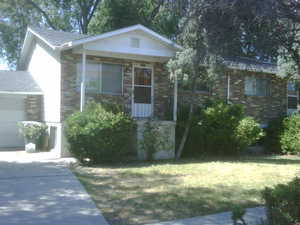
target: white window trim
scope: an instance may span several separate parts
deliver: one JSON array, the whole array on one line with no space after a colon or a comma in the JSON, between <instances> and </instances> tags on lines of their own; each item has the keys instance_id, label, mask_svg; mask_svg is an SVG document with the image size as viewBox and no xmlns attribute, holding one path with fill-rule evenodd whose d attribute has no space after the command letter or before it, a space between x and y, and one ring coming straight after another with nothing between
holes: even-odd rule
<instances>
[{"instance_id":1,"label":"white window trim","mask_svg":"<svg viewBox=\"0 0 300 225\"><path fill-rule=\"evenodd\" d=\"M299 91L296 87L296 94L289 94L288 86L288 82L287 81L287 85L286 88L287 86L286 92L287 90L287 102L286 106L287 110L287 115L289 115L293 113L293 112L297 112L298 110L299 95ZM289 108L288 105L288 98L291 97L297 98L297 108Z\"/></svg>"},{"instance_id":2,"label":"white window trim","mask_svg":"<svg viewBox=\"0 0 300 225\"><path fill-rule=\"evenodd\" d=\"M150 64L133 64L132 67L132 88L131 105L131 116L134 117L133 113L134 99L134 87L137 86L144 86L151 87L147 85L135 85L135 78L134 74L135 68L143 68L150 69L152 70L152 74L151 83L152 81L151 90L151 108L152 112L151 113L153 117L154 115L154 81L154 65Z\"/></svg>"}]
</instances>

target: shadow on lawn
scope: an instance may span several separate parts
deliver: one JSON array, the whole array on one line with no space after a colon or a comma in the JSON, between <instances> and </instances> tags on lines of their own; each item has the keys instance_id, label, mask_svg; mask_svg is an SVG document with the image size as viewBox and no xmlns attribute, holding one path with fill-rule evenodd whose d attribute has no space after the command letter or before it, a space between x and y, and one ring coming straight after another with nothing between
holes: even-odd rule
<instances>
[{"instance_id":1,"label":"shadow on lawn","mask_svg":"<svg viewBox=\"0 0 300 225\"><path fill-rule=\"evenodd\" d=\"M279 165L292 164L300 164L300 156L251 156L231 157L221 156L215 157L211 157L207 157L197 158L186 158L178 160L165 160L145 162L138 161L134 161L122 163L113 163L115 164L107 163L101 164L101 168L114 169L135 168L139 168L148 167L152 165L164 165L168 164L173 165L181 165L195 163L201 163L218 162L241 163L250 163L273 164ZM97 165L91 167L98 167Z\"/></svg>"},{"instance_id":2,"label":"shadow on lawn","mask_svg":"<svg viewBox=\"0 0 300 225\"><path fill-rule=\"evenodd\" d=\"M221 185L217 185L211 188L199 187L185 187L179 186L183 181L181 180L182 176L157 173L152 173L142 176L140 174L132 172L126 172L128 173L88 175L82 173L77 175L86 188L111 225L133 225L153 223L160 221L166 221L175 219L192 217L219 212L230 209L233 203L245 206L257 206L258 202L252 199L253 195L259 195L259 190L254 189L246 190L237 185L227 186Z\"/></svg>"}]
</instances>

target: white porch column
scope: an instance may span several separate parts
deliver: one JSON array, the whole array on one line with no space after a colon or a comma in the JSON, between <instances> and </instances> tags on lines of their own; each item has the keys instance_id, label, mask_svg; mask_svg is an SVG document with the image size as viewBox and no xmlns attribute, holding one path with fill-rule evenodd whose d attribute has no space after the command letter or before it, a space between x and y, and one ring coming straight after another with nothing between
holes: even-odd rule
<instances>
[{"instance_id":1,"label":"white porch column","mask_svg":"<svg viewBox=\"0 0 300 225\"><path fill-rule=\"evenodd\" d=\"M227 104L231 103L230 102L230 75L228 75L227 78Z\"/></svg>"},{"instance_id":2,"label":"white porch column","mask_svg":"<svg viewBox=\"0 0 300 225\"><path fill-rule=\"evenodd\" d=\"M173 113L173 119L176 123L177 119L177 107L178 95L177 91L178 93L178 82L176 73L173 73L174 79L174 98Z\"/></svg>"},{"instance_id":3,"label":"white porch column","mask_svg":"<svg viewBox=\"0 0 300 225\"><path fill-rule=\"evenodd\" d=\"M81 80L80 97L80 111L82 112L84 108L85 102L85 90L86 74L86 51L83 45L82 60L82 69Z\"/></svg>"}]
</instances>

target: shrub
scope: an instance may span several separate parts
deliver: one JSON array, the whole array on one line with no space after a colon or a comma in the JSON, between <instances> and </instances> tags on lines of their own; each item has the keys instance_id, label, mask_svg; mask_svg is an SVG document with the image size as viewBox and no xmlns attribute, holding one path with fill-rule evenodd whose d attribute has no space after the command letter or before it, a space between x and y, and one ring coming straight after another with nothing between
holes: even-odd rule
<instances>
[{"instance_id":1,"label":"shrub","mask_svg":"<svg viewBox=\"0 0 300 225\"><path fill-rule=\"evenodd\" d=\"M21 134L23 134L24 137L27 141L36 143L40 140L42 136L46 134L48 127L46 124L38 122L31 121L28 121L24 122L20 122L19 125L19 130Z\"/></svg>"},{"instance_id":2,"label":"shrub","mask_svg":"<svg viewBox=\"0 0 300 225\"><path fill-rule=\"evenodd\" d=\"M268 127L265 129L266 133L266 135L264 139L264 144L267 151L267 152L272 153L279 154L283 153L280 141L280 136L282 135L283 131L283 121L285 118L284 116L280 116L280 117L272 119L273 120L269 121Z\"/></svg>"},{"instance_id":3,"label":"shrub","mask_svg":"<svg viewBox=\"0 0 300 225\"><path fill-rule=\"evenodd\" d=\"M294 114L285 118L283 121L283 130L281 135L280 136L280 140L281 148L283 153L292 154L299 154L300 152L300 115L298 114Z\"/></svg>"},{"instance_id":4,"label":"shrub","mask_svg":"<svg viewBox=\"0 0 300 225\"><path fill-rule=\"evenodd\" d=\"M222 101L216 101L210 104L205 110L197 110L193 117L193 121L190 133L187 142L185 150L191 155L214 154L225 155L236 155L240 153L252 144L259 140L263 136L263 132L258 123L252 117L246 117L243 106L239 105L231 105L227 104ZM184 124L183 120L182 124Z\"/></svg>"},{"instance_id":5,"label":"shrub","mask_svg":"<svg viewBox=\"0 0 300 225\"><path fill-rule=\"evenodd\" d=\"M294 225L300 222L300 178L295 178L294 180L285 185L281 184L273 188L266 188L262 193L264 198L267 210L268 225Z\"/></svg>"},{"instance_id":6,"label":"shrub","mask_svg":"<svg viewBox=\"0 0 300 225\"><path fill-rule=\"evenodd\" d=\"M93 103L89 103L83 112L77 112L71 115L66 121L66 137L70 144L70 150L74 155L77 158L82 162L86 159L89 159L90 163L97 163L103 161L118 161L127 157L133 151L133 140L134 124L133 120L123 113L117 110L118 107L115 107Z\"/></svg>"},{"instance_id":7,"label":"shrub","mask_svg":"<svg viewBox=\"0 0 300 225\"><path fill-rule=\"evenodd\" d=\"M257 142L260 138L264 136L264 134L258 123L251 117L245 117L239 121L239 123L236 129L235 130L234 138L237 144L237 149L242 150Z\"/></svg>"},{"instance_id":8,"label":"shrub","mask_svg":"<svg viewBox=\"0 0 300 225\"><path fill-rule=\"evenodd\" d=\"M250 117L246 117L245 114L244 109L242 105L230 105L219 101L214 103L206 109L205 109L201 115L201 119L198 125L193 132L196 132L199 142L202 142L203 150L207 153L219 154L224 155L235 155L239 154L249 146L259 140L263 135L262 129L260 128L258 123L254 119Z\"/></svg>"}]
</instances>

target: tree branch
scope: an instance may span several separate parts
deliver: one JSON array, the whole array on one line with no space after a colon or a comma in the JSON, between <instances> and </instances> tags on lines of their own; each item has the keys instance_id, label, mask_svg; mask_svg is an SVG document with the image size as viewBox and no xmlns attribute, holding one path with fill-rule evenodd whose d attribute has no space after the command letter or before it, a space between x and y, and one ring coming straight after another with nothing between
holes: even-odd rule
<instances>
[{"instance_id":1,"label":"tree branch","mask_svg":"<svg viewBox=\"0 0 300 225\"><path fill-rule=\"evenodd\" d=\"M31 0L25 0L26 2L30 4L42 14L46 20L46 21L48 24L52 29L57 30L57 29L52 22L48 14L37 4Z\"/></svg>"}]
</instances>

